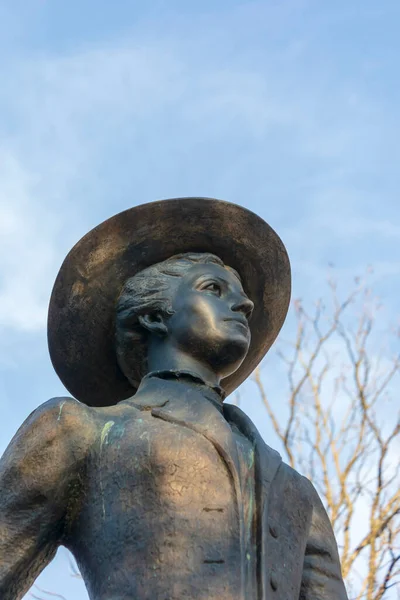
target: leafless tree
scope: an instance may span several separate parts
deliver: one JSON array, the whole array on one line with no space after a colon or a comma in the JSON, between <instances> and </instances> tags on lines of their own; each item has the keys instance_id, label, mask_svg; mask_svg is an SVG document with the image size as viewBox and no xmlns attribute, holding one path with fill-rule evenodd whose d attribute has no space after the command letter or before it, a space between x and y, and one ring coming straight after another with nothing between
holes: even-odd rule
<instances>
[{"instance_id":1,"label":"leafless tree","mask_svg":"<svg viewBox=\"0 0 400 600\"><path fill-rule=\"evenodd\" d=\"M318 301L310 310L300 299L293 303L294 333L292 341L278 343L278 355L285 372L286 385L284 406L277 404L275 398L269 397L267 372L262 367L256 371L254 378L274 432L279 439L282 451L290 465L311 479L322 497L333 525L338 540L343 572L350 598L372 600L393 597L394 589L400 580L400 415L398 397L395 386L400 384L399 328L382 331L380 313L384 310L364 281L356 278L352 291L341 299L335 282L330 278L327 299Z\"/></svg>"},{"instance_id":2,"label":"leafless tree","mask_svg":"<svg viewBox=\"0 0 400 600\"><path fill-rule=\"evenodd\" d=\"M40 587L36 584L34 584L34 585L30 592L30 597L34 599L35 600L44 600L46 597L48 600L55 599L62 600L66 600L66 598L65 597L61 595L44 589Z\"/></svg>"}]
</instances>

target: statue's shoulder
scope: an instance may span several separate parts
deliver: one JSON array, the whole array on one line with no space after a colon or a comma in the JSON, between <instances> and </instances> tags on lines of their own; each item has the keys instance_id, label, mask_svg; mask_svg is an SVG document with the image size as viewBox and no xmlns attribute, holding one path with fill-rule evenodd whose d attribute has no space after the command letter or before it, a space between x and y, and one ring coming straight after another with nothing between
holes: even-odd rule
<instances>
[{"instance_id":1,"label":"statue's shoulder","mask_svg":"<svg viewBox=\"0 0 400 600\"><path fill-rule=\"evenodd\" d=\"M73 447L78 451L86 448L95 437L96 423L95 415L91 408L70 397L56 397L48 400L35 409L22 424L15 437L24 439L43 447L58 447L67 449Z\"/></svg>"},{"instance_id":2,"label":"statue's shoulder","mask_svg":"<svg viewBox=\"0 0 400 600\"><path fill-rule=\"evenodd\" d=\"M43 427L50 424L56 433L58 427L67 430L74 429L83 422L93 420L92 409L71 397L55 397L46 401L37 407L29 416L25 423L37 424L35 425Z\"/></svg>"},{"instance_id":3,"label":"statue's shoulder","mask_svg":"<svg viewBox=\"0 0 400 600\"><path fill-rule=\"evenodd\" d=\"M30 479L40 478L44 480L52 477L58 481L60 476L74 472L74 466L82 461L88 453L96 436L96 427L90 408L71 398L61 397L48 400L35 409L25 420L19 428L5 451L0 462L0 473L24 473L25 478Z\"/></svg>"},{"instance_id":4,"label":"statue's shoulder","mask_svg":"<svg viewBox=\"0 0 400 600\"><path fill-rule=\"evenodd\" d=\"M105 407L91 407L86 405L71 397L55 397L45 402L36 409L28 418L25 423L43 431L51 432L53 435L73 437L77 440L80 438L92 439L94 440L103 429L105 424L112 422L124 421L127 419L134 419L140 416L141 411L135 407L124 402L119 403L116 405Z\"/></svg>"}]
</instances>

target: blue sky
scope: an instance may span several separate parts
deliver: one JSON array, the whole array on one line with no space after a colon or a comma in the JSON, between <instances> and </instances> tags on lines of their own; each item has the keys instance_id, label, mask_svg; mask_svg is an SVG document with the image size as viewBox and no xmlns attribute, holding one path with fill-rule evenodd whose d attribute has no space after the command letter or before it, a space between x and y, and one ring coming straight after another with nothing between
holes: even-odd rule
<instances>
[{"instance_id":1,"label":"blue sky","mask_svg":"<svg viewBox=\"0 0 400 600\"><path fill-rule=\"evenodd\" d=\"M323 292L328 263L333 263L342 287L373 264L375 285L384 300L387 319L398 320L400 212L398 194L400 179L399 121L400 89L398 68L400 4L395 0L338 0L329 3L320 0L208 1L122 1L0 0L0 418L0 452L4 449L22 420L42 401L65 392L52 369L47 351L45 326L48 301L55 275L66 253L81 236L104 219L131 206L160 198L197 195L223 198L255 210L276 229L287 246L293 266L293 297L312 298ZM65 555L59 557L40 578L40 585L62 593L70 600L86 599L81 583L69 577ZM261 408L250 398L248 412L264 432Z\"/></svg>"}]
</instances>

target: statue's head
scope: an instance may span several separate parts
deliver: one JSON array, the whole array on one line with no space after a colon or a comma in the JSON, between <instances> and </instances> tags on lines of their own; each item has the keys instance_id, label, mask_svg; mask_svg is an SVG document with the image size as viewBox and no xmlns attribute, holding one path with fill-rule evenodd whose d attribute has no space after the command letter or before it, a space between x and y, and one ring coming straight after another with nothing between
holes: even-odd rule
<instances>
[{"instance_id":1,"label":"statue's head","mask_svg":"<svg viewBox=\"0 0 400 600\"><path fill-rule=\"evenodd\" d=\"M254 305L244 292L239 274L233 269L225 265L221 259L211 253L187 253L174 256L141 271L126 281L119 297L116 309L116 349L119 366L130 382L136 387L147 371L147 352L151 341L162 341L171 348L178 349L181 353L207 365L220 378L227 377L238 369L248 352L251 336L248 324ZM138 347L143 349L138 357Z\"/></svg>"}]
</instances>

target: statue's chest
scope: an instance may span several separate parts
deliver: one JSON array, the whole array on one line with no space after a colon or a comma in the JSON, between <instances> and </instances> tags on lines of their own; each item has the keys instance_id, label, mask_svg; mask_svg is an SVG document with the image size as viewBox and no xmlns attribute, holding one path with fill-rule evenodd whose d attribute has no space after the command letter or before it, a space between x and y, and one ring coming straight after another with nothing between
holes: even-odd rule
<instances>
[{"instance_id":1,"label":"statue's chest","mask_svg":"<svg viewBox=\"0 0 400 600\"><path fill-rule=\"evenodd\" d=\"M170 423L145 413L144 419L131 425L122 425L110 422L104 427L100 436L99 445L90 465L89 487L92 492L98 494L106 500L106 504L115 507L118 503L123 510L132 509L138 512L143 507L147 513L152 509L170 511L196 508L206 513L221 510L234 499L234 491L231 475L226 465L213 444L204 435L181 424Z\"/></svg>"},{"instance_id":2,"label":"statue's chest","mask_svg":"<svg viewBox=\"0 0 400 600\"><path fill-rule=\"evenodd\" d=\"M75 550L87 558L89 570L105 572L119 570L135 573L135 579L128 583L137 590L139 598L142 584L155 590L170 589L181 580L183 587L177 591L176 597L198 597L197 591L211 578L216 598L236 597L234 590L240 588L241 547L238 503L231 473L213 444L204 435L185 426L171 423L146 415L141 427L124 428L108 425L88 466L85 500L76 529ZM105 550L92 554L93 547Z\"/></svg>"}]
</instances>

